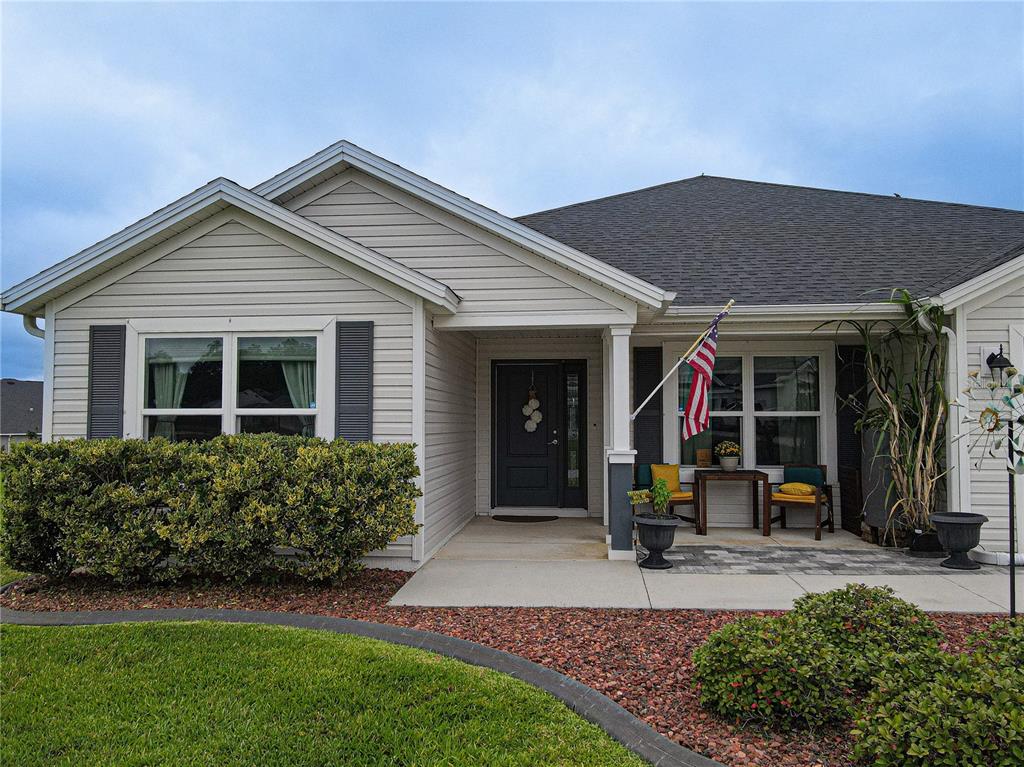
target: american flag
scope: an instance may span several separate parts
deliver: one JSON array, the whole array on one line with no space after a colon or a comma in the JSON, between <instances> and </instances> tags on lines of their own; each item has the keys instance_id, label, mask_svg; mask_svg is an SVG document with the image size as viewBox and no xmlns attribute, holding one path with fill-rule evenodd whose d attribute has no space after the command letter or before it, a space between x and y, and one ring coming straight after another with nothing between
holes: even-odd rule
<instances>
[{"instance_id":1,"label":"american flag","mask_svg":"<svg viewBox=\"0 0 1024 767\"><path fill-rule=\"evenodd\" d=\"M685 360L693 370L692 382L683 418L682 433L683 440L690 439L708 428L710 419L709 412L709 395L717 348L718 324L729 312L723 310L713 319L702 340Z\"/></svg>"}]
</instances>

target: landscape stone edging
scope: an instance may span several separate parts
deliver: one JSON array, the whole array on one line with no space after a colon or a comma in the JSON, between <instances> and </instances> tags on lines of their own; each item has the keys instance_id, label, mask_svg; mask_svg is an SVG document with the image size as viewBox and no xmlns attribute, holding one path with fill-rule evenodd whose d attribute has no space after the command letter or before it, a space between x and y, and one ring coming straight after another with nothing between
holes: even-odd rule
<instances>
[{"instance_id":1,"label":"landscape stone edging","mask_svg":"<svg viewBox=\"0 0 1024 767\"><path fill-rule=\"evenodd\" d=\"M432 632L386 624L316 615L262 611L190 608L166 608L107 611L67 611L41 612L0 609L0 623L40 626L104 625L128 622L187 621L207 620L235 623L265 624L326 631L369 638L420 649L507 674L551 694L579 716L598 726L619 743L656 767L724 767L719 763L669 740L606 696L571 678L521 657L476 643Z\"/></svg>"}]
</instances>

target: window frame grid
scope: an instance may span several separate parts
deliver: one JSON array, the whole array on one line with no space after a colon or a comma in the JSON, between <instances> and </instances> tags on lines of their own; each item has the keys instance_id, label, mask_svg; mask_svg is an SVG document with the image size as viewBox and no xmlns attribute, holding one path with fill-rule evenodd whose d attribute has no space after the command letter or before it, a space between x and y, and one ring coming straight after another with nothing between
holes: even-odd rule
<instances>
[{"instance_id":1,"label":"window frame grid","mask_svg":"<svg viewBox=\"0 0 1024 767\"><path fill-rule=\"evenodd\" d=\"M141 404L147 402L146 381L147 364L146 355L146 341L153 338L199 338L220 339L222 346L221 406L217 408L138 408L138 432L141 438L148 439L145 422L147 416L173 415L186 416L192 415L221 416L221 434L238 434L238 416L314 416L314 433L321 436L322 416L322 397L325 393L325 379L322 370L325 347L323 330L252 330L199 332L170 330L158 332L138 332L138 362L135 373L137 377L137 401ZM316 359L316 408L241 408L237 406L238 354L238 339L243 338L263 338L268 337L305 337L314 339Z\"/></svg>"},{"instance_id":2,"label":"window frame grid","mask_svg":"<svg viewBox=\"0 0 1024 767\"><path fill-rule=\"evenodd\" d=\"M818 441L816 463L831 465L836 462L835 428L829 424L835 415L834 393L835 389L835 344L831 342L815 342L801 341L768 343L749 341L723 341L720 337L717 356L721 358L742 358L743 410L710 411L708 416L740 418L743 453L740 464L742 468L767 471L774 481L782 477L782 465L757 463L757 418L812 417L816 419ZM818 357L818 409L813 411L754 411L754 357L795 357ZM684 480L692 479L695 464L681 464L681 409L686 404L679 392L679 375L677 371L665 384L663 394L663 461L680 464ZM685 342L667 341L662 343L664 373L668 371L688 348Z\"/></svg>"}]
</instances>

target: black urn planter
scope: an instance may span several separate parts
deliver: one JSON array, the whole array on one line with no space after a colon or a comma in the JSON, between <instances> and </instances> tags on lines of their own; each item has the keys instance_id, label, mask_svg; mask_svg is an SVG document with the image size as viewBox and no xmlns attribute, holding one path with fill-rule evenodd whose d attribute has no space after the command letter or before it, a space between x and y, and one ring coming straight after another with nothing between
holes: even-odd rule
<instances>
[{"instance_id":1,"label":"black urn planter","mask_svg":"<svg viewBox=\"0 0 1024 767\"><path fill-rule=\"evenodd\" d=\"M979 544L981 527L989 519L983 515L972 513L940 513L932 515L931 520L937 531L940 542L945 550L949 552L949 558L940 563L942 567L961 570L973 570L980 569L980 565L969 558L968 552Z\"/></svg>"},{"instance_id":2,"label":"black urn planter","mask_svg":"<svg viewBox=\"0 0 1024 767\"><path fill-rule=\"evenodd\" d=\"M946 549L942 544L937 533L933 531L919 531L915 530L910 532L908 540L908 547L907 552L910 556L920 558L942 558L946 556Z\"/></svg>"},{"instance_id":3,"label":"black urn planter","mask_svg":"<svg viewBox=\"0 0 1024 767\"><path fill-rule=\"evenodd\" d=\"M633 515L633 520L637 525L639 533L639 542L649 553L647 557L639 563L640 567L648 569L668 569L673 566L664 557L662 553L673 545L675 530L681 521L676 516L658 516L650 513Z\"/></svg>"}]
</instances>

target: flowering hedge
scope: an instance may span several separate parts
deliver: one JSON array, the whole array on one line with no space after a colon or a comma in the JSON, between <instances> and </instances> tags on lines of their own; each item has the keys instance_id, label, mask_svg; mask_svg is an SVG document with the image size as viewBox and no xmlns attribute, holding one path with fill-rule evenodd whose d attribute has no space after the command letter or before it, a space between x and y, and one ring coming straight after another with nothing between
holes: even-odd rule
<instances>
[{"instance_id":1,"label":"flowering hedge","mask_svg":"<svg viewBox=\"0 0 1024 767\"><path fill-rule=\"evenodd\" d=\"M170 443L164 440L81 440L18 444L0 458L4 489L0 552L9 566L61 578L79 567L116 582L171 581L187 577L212 577L243 581L289 573L314 580L342 577L360 568L360 557L418 529L414 519L418 470L412 445L332 442L311 438L264 435L225 435L203 443Z\"/></svg>"}]
</instances>

